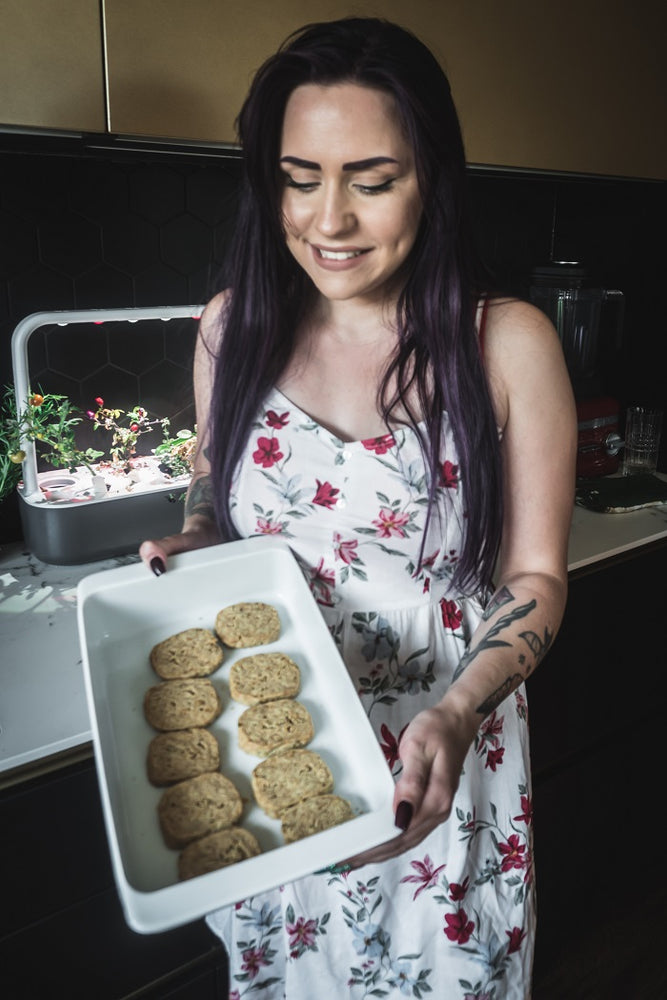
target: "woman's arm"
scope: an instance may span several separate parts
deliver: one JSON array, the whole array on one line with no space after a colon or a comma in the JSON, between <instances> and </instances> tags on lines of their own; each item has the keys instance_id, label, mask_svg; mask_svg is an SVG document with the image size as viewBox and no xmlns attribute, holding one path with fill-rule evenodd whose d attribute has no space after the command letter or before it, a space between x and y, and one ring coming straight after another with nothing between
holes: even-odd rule
<instances>
[{"instance_id":1,"label":"woman's arm","mask_svg":"<svg viewBox=\"0 0 667 1000\"><path fill-rule=\"evenodd\" d=\"M404 732L399 749L403 770L396 784L394 805L398 824L407 832L377 849L351 860L352 865L383 860L419 843L434 827L448 818L466 754L484 718L527 678L544 658L561 624L567 593L567 548L574 495L576 443L576 416L570 383L555 329L542 313L523 302L499 303L489 309L485 361L502 440L504 475L504 520L497 586L446 695L437 705L417 715Z\"/></svg>"},{"instance_id":2,"label":"woman's arm","mask_svg":"<svg viewBox=\"0 0 667 1000\"><path fill-rule=\"evenodd\" d=\"M160 539L144 541L138 550L144 563L158 575L166 570L169 555L214 544L220 541L215 515L208 454L208 446L210 438L209 414L217 349L221 329L220 314L225 302L225 293L221 293L207 305L202 315L196 343L193 373L197 431L197 442L193 473L185 499L183 528L180 533Z\"/></svg>"}]
</instances>

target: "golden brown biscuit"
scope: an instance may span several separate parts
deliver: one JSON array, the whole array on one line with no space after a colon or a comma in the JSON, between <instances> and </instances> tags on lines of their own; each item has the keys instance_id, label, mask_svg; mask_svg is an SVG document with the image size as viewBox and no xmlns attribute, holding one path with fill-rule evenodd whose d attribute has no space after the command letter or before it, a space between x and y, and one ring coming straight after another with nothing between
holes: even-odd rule
<instances>
[{"instance_id":1,"label":"golden brown biscuit","mask_svg":"<svg viewBox=\"0 0 667 1000\"><path fill-rule=\"evenodd\" d=\"M151 666L162 680L208 676L218 669L223 660L223 651L217 639L210 630L202 628L190 628L173 635L154 646L150 653Z\"/></svg>"},{"instance_id":2,"label":"golden brown biscuit","mask_svg":"<svg viewBox=\"0 0 667 1000\"><path fill-rule=\"evenodd\" d=\"M305 749L293 749L274 754L256 766L252 772L251 781L254 796L261 809L273 818L280 818L281 814L290 806L305 799L333 791L333 775L324 760L315 752Z\"/></svg>"},{"instance_id":3,"label":"golden brown biscuit","mask_svg":"<svg viewBox=\"0 0 667 1000\"><path fill-rule=\"evenodd\" d=\"M236 660L230 668L229 681L231 697L236 701L250 706L264 702L294 697L299 693L301 676L299 667L290 657L283 653L259 653Z\"/></svg>"},{"instance_id":4,"label":"golden brown biscuit","mask_svg":"<svg viewBox=\"0 0 667 1000\"><path fill-rule=\"evenodd\" d=\"M163 786L172 784L200 774L220 770L220 752L217 740L207 729L194 728L184 730L161 732L152 739L149 745L147 755L147 772L149 781L156 786Z\"/></svg>"},{"instance_id":5,"label":"golden brown biscuit","mask_svg":"<svg viewBox=\"0 0 667 1000\"><path fill-rule=\"evenodd\" d=\"M324 794L301 801L285 809L282 814L282 834L286 843L291 843L345 822L354 817L350 803L338 795Z\"/></svg>"},{"instance_id":6,"label":"golden brown biscuit","mask_svg":"<svg viewBox=\"0 0 667 1000\"><path fill-rule=\"evenodd\" d=\"M233 648L240 648L266 644L275 641L280 635L280 620L277 610L271 605L259 602L246 602L232 605L223 609L217 614L215 622L215 632L224 644Z\"/></svg>"},{"instance_id":7,"label":"golden brown biscuit","mask_svg":"<svg viewBox=\"0 0 667 1000\"><path fill-rule=\"evenodd\" d=\"M309 711L300 703L292 699L283 699L258 704L248 708L243 712L238 721L238 742L241 749L248 753L258 756L266 756L277 751L305 746L312 740L314 733L312 720Z\"/></svg>"},{"instance_id":8,"label":"golden brown biscuit","mask_svg":"<svg viewBox=\"0 0 667 1000\"><path fill-rule=\"evenodd\" d=\"M205 874L255 856L261 853L261 847L252 833L240 827L231 827L205 836L191 843L181 851L178 861L179 880L184 880Z\"/></svg>"},{"instance_id":9,"label":"golden brown biscuit","mask_svg":"<svg viewBox=\"0 0 667 1000\"><path fill-rule=\"evenodd\" d=\"M169 848L182 848L190 842L206 835L231 826L240 819L243 809L241 797L234 784L219 772L203 774L186 780L167 789L158 802L158 817L165 842Z\"/></svg>"},{"instance_id":10,"label":"golden brown biscuit","mask_svg":"<svg viewBox=\"0 0 667 1000\"><path fill-rule=\"evenodd\" d=\"M144 714L150 725L161 731L168 731L209 726L221 714L222 706L218 693L211 681L205 678L193 678L164 681L149 688L144 695Z\"/></svg>"}]
</instances>

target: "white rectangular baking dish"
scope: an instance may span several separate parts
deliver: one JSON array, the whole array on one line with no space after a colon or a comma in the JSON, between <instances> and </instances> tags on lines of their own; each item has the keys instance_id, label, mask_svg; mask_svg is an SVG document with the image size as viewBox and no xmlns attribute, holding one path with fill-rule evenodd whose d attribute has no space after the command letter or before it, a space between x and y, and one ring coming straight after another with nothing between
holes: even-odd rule
<instances>
[{"instance_id":1,"label":"white rectangular baking dish","mask_svg":"<svg viewBox=\"0 0 667 1000\"><path fill-rule=\"evenodd\" d=\"M115 879L128 925L140 933L158 932L196 919L216 908L295 879L390 839L395 833L392 809L393 779L348 674L296 560L284 540L265 536L221 545L172 557L167 574L154 578L142 564L108 570L84 578L78 586L78 626L100 790ZM334 791L350 800L356 816L353 820L290 845L283 844L279 821L268 818L253 800L249 776L260 759L241 751L237 742L237 719L245 707L230 700L228 682L230 663L254 649L226 650L222 666L210 677L223 699L223 714L209 727L221 745L221 769L237 786L246 804L241 825L255 833L263 849L263 855L185 882L177 882L177 853L164 845L157 818L157 805L163 790L150 786L146 774L146 751L155 732L143 717L143 700L146 689L159 681L148 661L152 645L189 626L213 628L216 613L225 606L242 601L264 601L278 608L283 632L276 642L253 650L286 652L300 665L303 683L298 698L312 714L316 734L309 748L319 752L333 771Z\"/></svg>"}]
</instances>

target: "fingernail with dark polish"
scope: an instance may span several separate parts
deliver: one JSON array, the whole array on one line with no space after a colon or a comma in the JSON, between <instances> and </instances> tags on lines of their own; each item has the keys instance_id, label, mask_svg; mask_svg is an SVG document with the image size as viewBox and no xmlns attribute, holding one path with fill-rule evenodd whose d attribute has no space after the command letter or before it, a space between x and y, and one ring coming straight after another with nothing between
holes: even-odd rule
<instances>
[{"instance_id":1,"label":"fingernail with dark polish","mask_svg":"<svg viewBox=\"0 0 667 1000\"><path fill-rule=\"evenodd\" d=\"M160 576L166 572L166 568L164 562L160 557L157 556L152 559L150 563L150 567L153 572L156 576Z\"/></svg>"},{"instance_id":2,"label":"fingernail with dark polish","mask_svg":"<svg viewBox=\"0 0 667 1000\"><path fill-rule=\"evenodd\" d=\"M411 804L406 801L401 801L398 806L395 817L395 826L404 831L409 827L412 818L413 808Z\"/></svg>"}]
</instances>

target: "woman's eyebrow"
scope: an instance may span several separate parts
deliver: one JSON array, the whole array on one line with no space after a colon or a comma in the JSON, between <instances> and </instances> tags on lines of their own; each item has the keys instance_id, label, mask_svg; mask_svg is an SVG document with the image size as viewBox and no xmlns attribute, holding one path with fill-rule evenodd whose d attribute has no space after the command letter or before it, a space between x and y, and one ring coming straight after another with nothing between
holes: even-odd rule
<instances>
[{"instance_id":1,"label":"woman's eyebrow","mask_svg":"<svg viewBox=\"0 0 667 1000\"><path fill-rule=\"evenodd\" d=\"M399 163L393 158L385 156L377 156L362 160L345 163L341 166L344 171L362 171L380 165L388 163ZM297 157L287 155L280 158L280 162L290 164L307 169L316 170L321 170L321 165L314 161L307 160Z\"/></svg>"}]
</instances>

